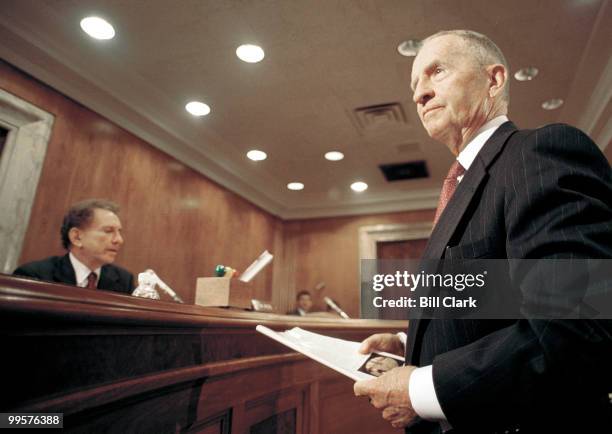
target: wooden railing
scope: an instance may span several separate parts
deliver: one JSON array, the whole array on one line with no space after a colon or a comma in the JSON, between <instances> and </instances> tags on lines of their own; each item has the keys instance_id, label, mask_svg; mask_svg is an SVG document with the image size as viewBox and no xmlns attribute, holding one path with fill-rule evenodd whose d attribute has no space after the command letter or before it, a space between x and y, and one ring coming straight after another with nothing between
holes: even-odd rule
<instances>
[{"instance_id":1,"label":"wooden railing","mask_svg":"<svg viewBox=\"0 0 612 434\"><path fill-rule=\"evenodd\" d=\"M402 321L347 320L327 318L305 318L169 303L0 275L0 325L3 353L0 363L3 391L0 398L0 412L59 412L64 414L64 431L69 432L134 432L245 433L250 432L343 433L374 433L392 431L365 399L352 396L352 381L289 350L255 331L256 323L280 330L297 326L345 339L360 340L373 333L405 330L407 323Z\"/></svg>"}]
</instances>

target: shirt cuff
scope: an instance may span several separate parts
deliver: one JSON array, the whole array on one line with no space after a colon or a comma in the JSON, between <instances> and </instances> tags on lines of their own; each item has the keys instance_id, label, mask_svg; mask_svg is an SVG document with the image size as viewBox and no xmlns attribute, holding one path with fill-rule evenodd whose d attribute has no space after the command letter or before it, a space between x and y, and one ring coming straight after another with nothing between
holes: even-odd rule
<instances>
[{"instance_id":1,"label":"shirt cuff","mask_svg":"<svg viewBox=\"0 0 612 434\"><path fill-rule=\"evenodd\" d=\"M432 365L416 368L412 373L409 380L409 395L413 408L419 417L426 420L439 422L447 420L442 410L435 392L433 380L433 374Z\"/></svg>"}]
</instances>

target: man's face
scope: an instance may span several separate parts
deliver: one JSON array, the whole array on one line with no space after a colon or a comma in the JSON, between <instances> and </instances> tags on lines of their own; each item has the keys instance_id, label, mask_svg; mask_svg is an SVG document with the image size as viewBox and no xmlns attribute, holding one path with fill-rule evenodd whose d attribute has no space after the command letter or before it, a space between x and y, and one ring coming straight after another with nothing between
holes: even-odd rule
<instances>
[{"instance_id":1,"label":"man's face","mask_svg":"<svg viewBox=\"0 0 612 434\"><path fill-rule=\"evenodd\" d=\"M71 240L72 242L71 251L84 263L92 269L114 262L115 259L124 241L121 233L122 227L118 216L109 210L101 209L95 209L90 223L82 228L72 228Z\"/></svg>"},{"instance_id":2,"label":"man's face","mask_svg":"<svg viewBox=\"0 0 612 434\"><path fill-rule=\"evenodd\" d=\"M413 100L417 105L417 111L423 125L431 137L438 141L447 144L453 153L457 154L464 139L485 123L490 109L488 90L488 80L485 69L478 65L472 54L459 36L445 35L430 40L422 47L414 61L411 79L411 86L414 92Z\"/></svg>"},{"instance_id":3,"label":"man's face","mask_svg":"<svg viewBox=\"0 0 612 434\"><path fill-rule=\"evenodd\" d=\"M312 301L310 295L304 294L298 298L298 307L302 309L307 312L312 308Z\"/></svg>"}]
</instances>

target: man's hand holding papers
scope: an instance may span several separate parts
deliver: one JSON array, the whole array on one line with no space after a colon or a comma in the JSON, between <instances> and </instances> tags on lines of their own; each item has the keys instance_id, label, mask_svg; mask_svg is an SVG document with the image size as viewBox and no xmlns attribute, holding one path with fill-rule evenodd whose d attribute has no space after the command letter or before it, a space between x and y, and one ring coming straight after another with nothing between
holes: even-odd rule
<instances>
[{"instance_id":1,"label":"man's hand holding papers","mask_svg":"<svg viewBox=\"0 0 612 434\"><path fill-rule=\"evenodd\" d=\"M385 357L375 357L368 360L366 364L366 371L379 378L357 381L354 385L354 392L356 396L368 396L372 405L382 411L383 418L388 421L396 428L406 427L414 423L419 418L412 406L409 395L408 388L410 377L416 366L399 367L395 360ZM398 335L387 333L382 334L375 334L364 340L359 348L359 352L366 354L382 352L403 355L405 350L404 344Z\"/></svg>"},{"instance_id":2,"label":"man's hand holding papers","mask_svg":"<svg viewBox=\"0 0 612 434\"><path fill-rule=\"evenodd\" d=\"M389 422L396 428L406 427L418 420L418 416L414 410L409 396L408 387L410 377L416 366L404 366L390 370L377 378L366 380L357 381L354 385L354 392L356 396L368 396L372 405L376 408L382 410L383 418Z\"/></svg>"}]
</instances>

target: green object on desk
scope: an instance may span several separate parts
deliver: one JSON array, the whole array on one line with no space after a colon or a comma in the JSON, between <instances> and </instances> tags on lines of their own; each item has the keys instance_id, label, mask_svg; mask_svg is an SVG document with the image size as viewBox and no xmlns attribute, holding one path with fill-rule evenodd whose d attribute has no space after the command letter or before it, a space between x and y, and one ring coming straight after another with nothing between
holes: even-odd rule
<instances>
[{"instance_id":1,"label":"green object on desk","mask_svg":"<svg viewBox=\"0 0 612 434\"><path fill-rule=\"evenodd\" d=\"M217 265L215 268L215 276L219 277L223 277L224 276L226 272L225 268L227 268L223 265Z\"/></svg>"}]
</instances>

